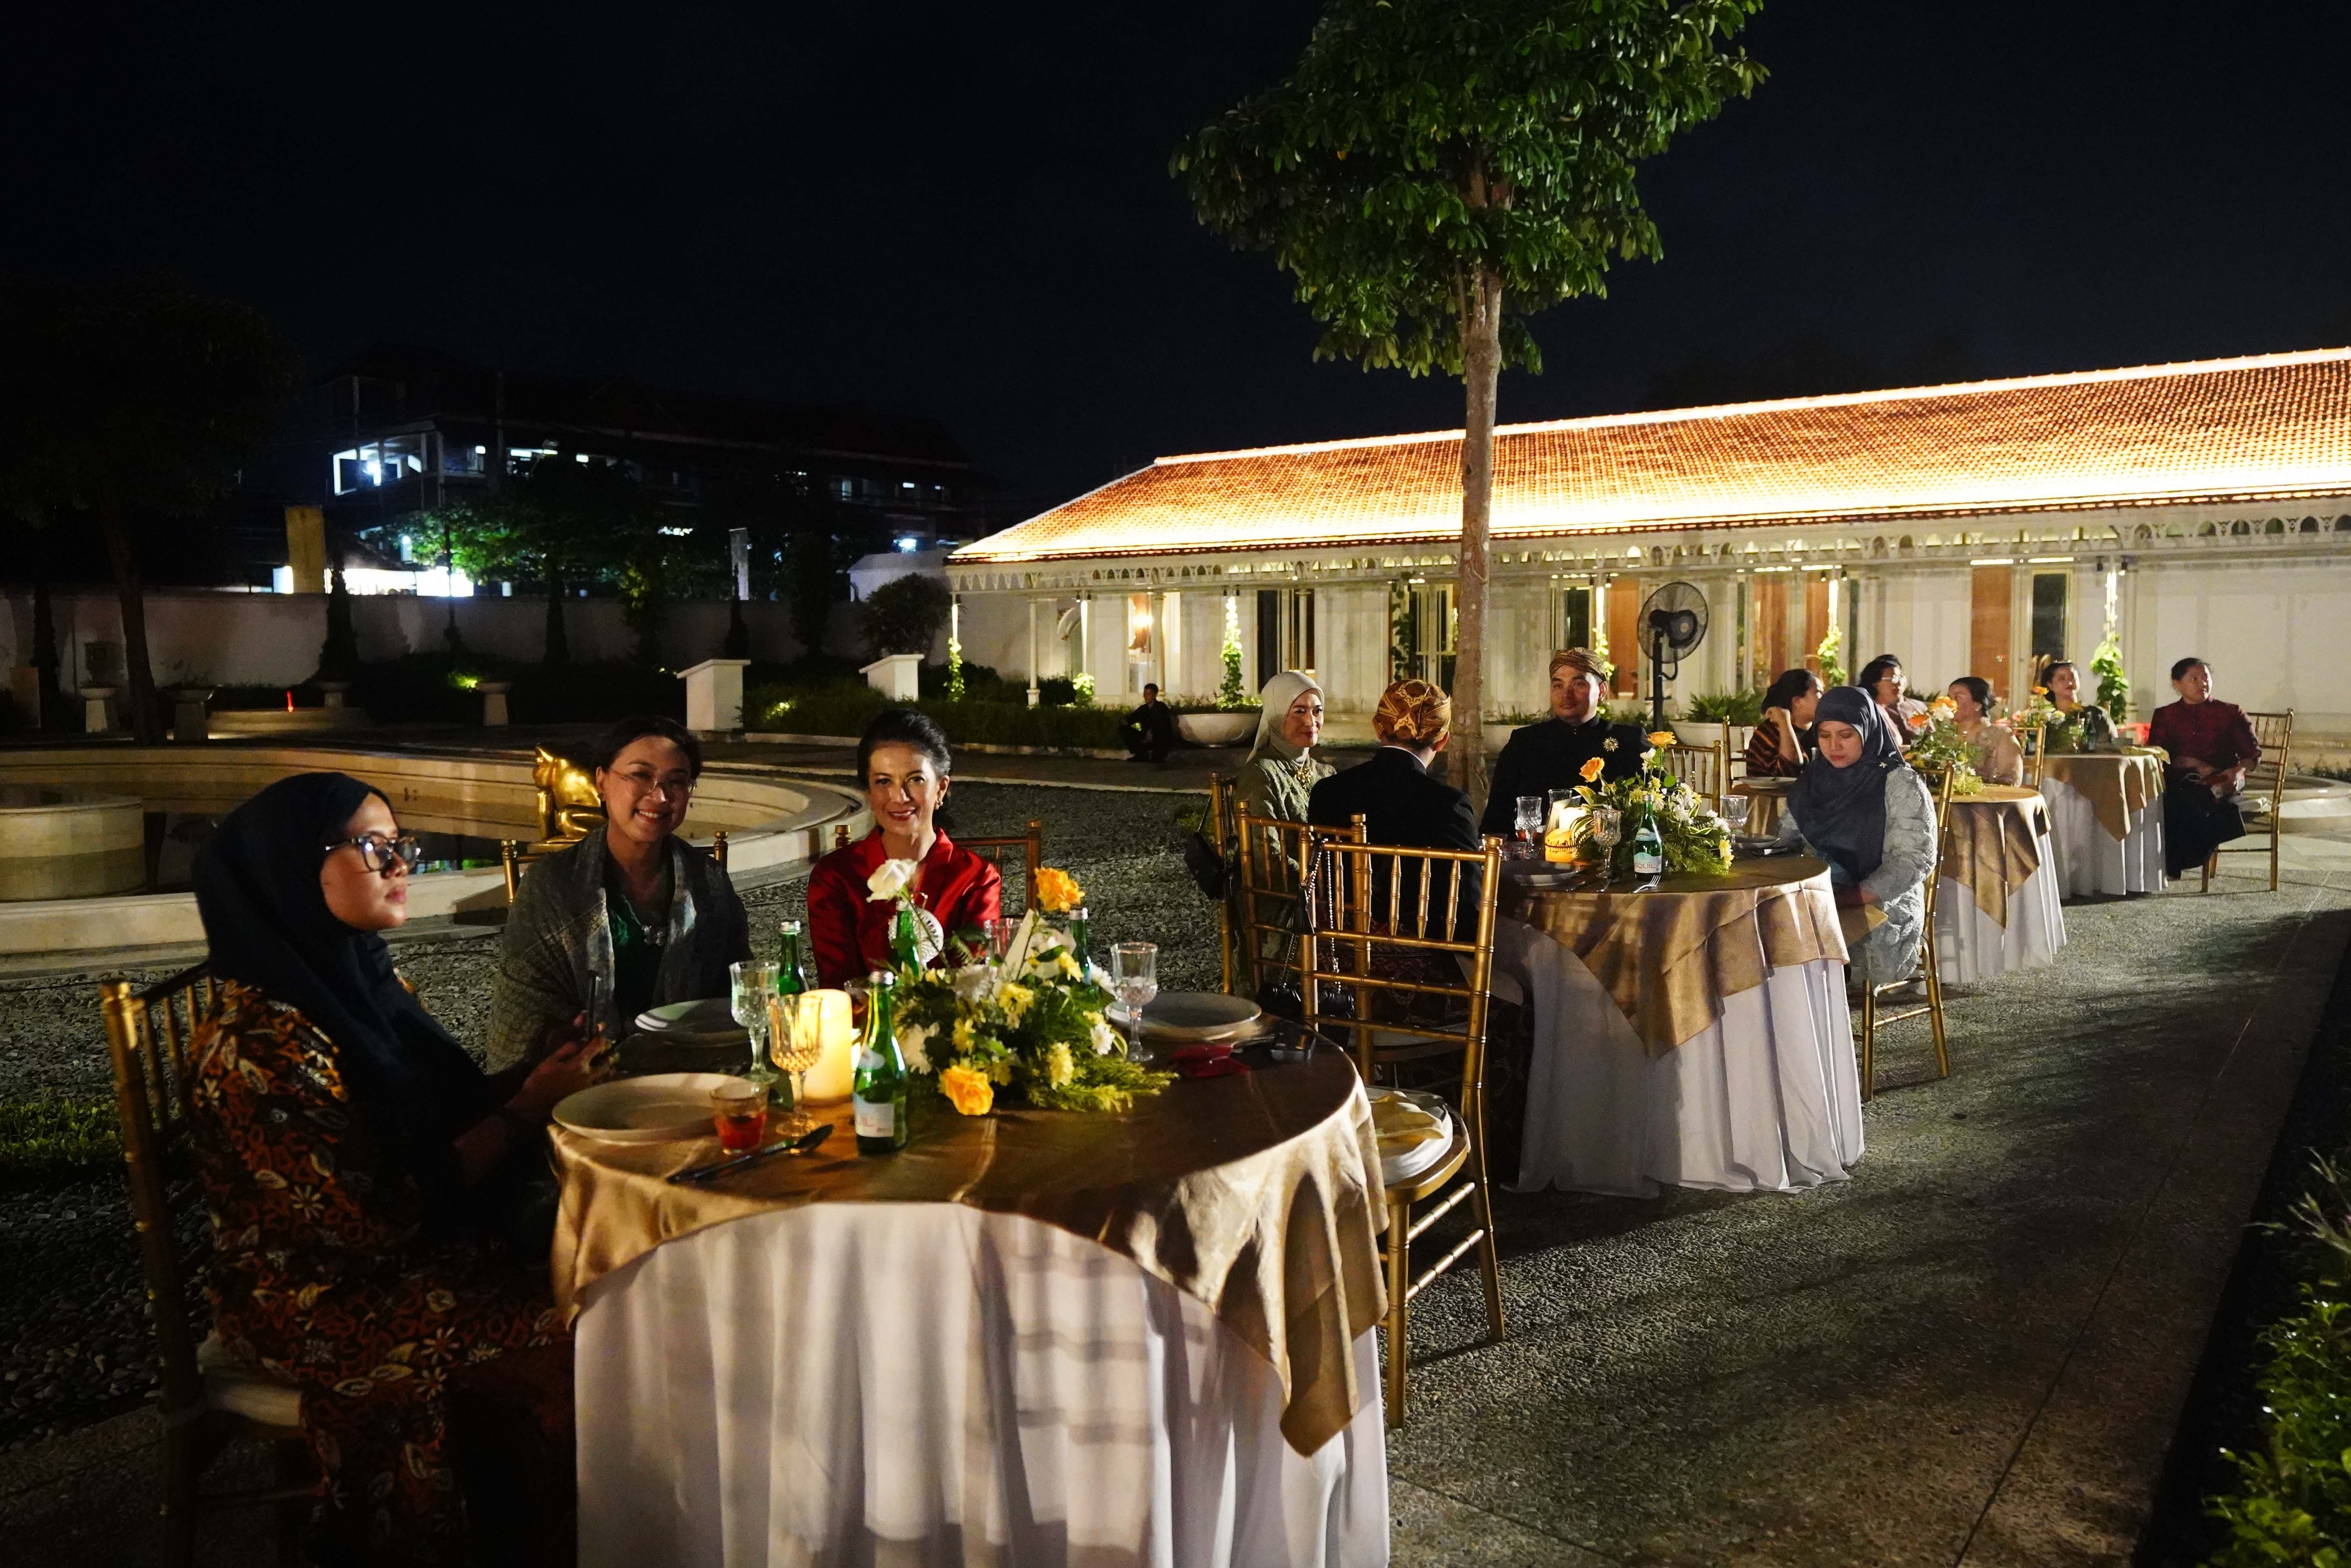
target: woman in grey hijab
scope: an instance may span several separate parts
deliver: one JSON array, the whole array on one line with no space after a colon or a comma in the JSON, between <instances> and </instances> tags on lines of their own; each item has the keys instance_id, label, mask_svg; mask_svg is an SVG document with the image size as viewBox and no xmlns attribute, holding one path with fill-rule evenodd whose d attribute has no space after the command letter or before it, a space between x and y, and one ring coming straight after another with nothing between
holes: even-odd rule
<instances>
[{"instance_id":1,"label":"woman in grey hijab","mask_svg":"<svg viewBox=\"0 0 2351 1568\"><path fill-rule=\"evenodd\" d=\"M1924 931L1926 879L1935 872L1937 852L1935 811L1927 785L1905 761L1888 712L1861 687L1837 687L1823 695L1815 711L1816 748L1790 793L1779 831L1782 841L1799 841L1829 864L1837 903L1846 921L1853 972L1858 984L1883 985L1909 978L1917 966ZM1882 922L1867 929L1871 907L1882 913Z\"/></svg>"},{"instance_id":2,"label":"woman in grey hijab","mask_svg":"<svg viewBox=\"0 0 2351 1568\"><path fill-rule=\"evenodd\" d=\"M1324 711L1322 690L1310 676L1296 671L1284 671L1269 680L1261 691L1261 716L1253 747L1239 774L1236 786L1242 810L1256 816L1301 822L1308 821L1308 799L1314 784L1336 770L1311 756L1311 747L1319 740Z\"/></svg>"}]
</instances>

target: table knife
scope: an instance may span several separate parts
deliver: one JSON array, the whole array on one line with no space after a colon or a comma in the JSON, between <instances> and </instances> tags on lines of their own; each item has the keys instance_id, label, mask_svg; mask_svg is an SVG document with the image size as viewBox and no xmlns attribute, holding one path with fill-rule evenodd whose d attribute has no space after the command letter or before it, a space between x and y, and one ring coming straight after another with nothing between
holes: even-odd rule
<instances>
[{"instance_id":1,"label":"table knife","mask_svg":"<svg viewBox=\"0 0 2351 1568\"><path fill-rule=\"evenodd\" d=\"M832 1134L833 1126L827 1123L799 1138L766 1146L673 1175L667 1179L672 1184L697 1184L765 1161L777 1155L803 1154L814 1150Z\"/></svg>"}]
</instances>

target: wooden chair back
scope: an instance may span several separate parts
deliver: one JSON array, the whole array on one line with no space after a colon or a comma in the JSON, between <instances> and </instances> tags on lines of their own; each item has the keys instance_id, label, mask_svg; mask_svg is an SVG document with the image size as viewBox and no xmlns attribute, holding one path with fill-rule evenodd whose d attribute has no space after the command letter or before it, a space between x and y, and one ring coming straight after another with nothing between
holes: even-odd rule
<instances>
[{"instance_id":1,"label":"wooden chair back","mask_svg":"<svg viewBox=\"0 0 2351 1568\"><path fill-rule=\"evenodd\" d=\"M1861 1050L1858 1062L1862 1100L1874 1097L1875 1035L1882 1027L1920 1017L1928 1018L1940 1079L1949 1074L1946 1019L1940 978L1937 925L1940 886L1950 853L1950 823L1957 773L1949 769L1939 775L1928 775L1935 803L1936 858L1928 876L1924 896L1923 928L1920 957L1927 999L1923 1004L1890 1012L1880 1012L1878 1003L1886 991L1907 982L1907 977L1871 979L1863 987Z\"/></svg>"},{"instance_id":2,"label":"wooden chair back","mask_svg":"<svg viewBox=\"0 0 2351 1568\"><path fill-rule=\"evenodd\" d=\"M1667 770L1706 800L1708 805L1719 811L1731 787L1729 733L1728 726L1712 746L1693 746L1677 743L1664 747L1664 760Z\"/></svg>"},{"instance_id":3,"label":"wooden chair back","mask_svg":"<svg viewBox=\"0 0 2351 1568\"><path fill-rule=\"evenodd\" d=\"M2281 883L2282 810L2294 725L2294 709L2280 712L2247 711L2245 716L2262 749L2262 761L2248 769L2240 799L2258 796L2266 801L2266 809L2245 811L2246 837L2215 850L2203 869L2200 887L2208 891L2220 853L2265 852L2269 858L2269 888L2274 893Z\"/></svg>"},{"instance_id":4,"label":"wooden chair back","mask_svg":"<svg viewBox=\"0 0 2351 1568\"><path fill-rule=\"evenodd\" d=\"M501 840L501 860L507 904L511 907L518 896L519 883L524 870L553 851L533 852L522 840ZM728 864L728 836L725 830L714 831L708 852L717 867L723 872Z\"/></svg>"},{"instance_id":5,"label":"wooden chair back","mask_svg":"<svg viewBox=\"0 0 2351 1568\"><path fill-rule=\"evenodd\" d=\"M1201 831L1224 858L1228 880L1227 896L1218 904L1219 940L1222 989L1232 994L1240 967L1238 940L1240 923L1238 911L1238 852L1237 775L1211 774L1209 780L1209 802Z\"/></svg>"},{"instance_id":6,"label":"wooden chair back","mask_svg":"<svg viewBox=\"0 0 2351 1568\"><path fill-rule=\"evenodd\" d=\"M186 1568L194 1562L199 1519L204 1513L251 1507L274 1509L278 1562L293 1563L312 1490L302 1429L241 1414L234 1398L214 1398L188 1317L185 1281L175 1249L176 1230L167 1182L169 1159L187 1143L189 1058L196 1025L216 1001L217 985L201 964L141 990L120 979L100 983L99 997L115 1091L128 1192L162 1371L157 1404L163 1438L162 1563L169 1568ZM237 1442L262 1442L272 1449L274 1484L225 1491L199 1490L204 1472L220 1451ZM226 1380L275 1382L247 1374Z\"/></svg>"},{"instance_id":7,"label":"wooden chair back","mask_svg":"<svg viewBox=\"0 0 2351 1568\"><path fill-rule=\"evenodd\" d=\"M1381 1248L1387 1285L1385 1398L1388 1425L1401 1426L1406 1410L1410 1301L1424 1287L1473 1251L1477 1252L1491 1338L1506 1333L1487 1151L1484 1080L1502 841L1488 836L1479 852L1402 848L1318 836L1310 847L1315 870L1308 899L1308 960L1303 986L1309 1027L1322 1034L1351 1037L1359 1070L1367 1082L1379 1071L1458 1052L1456 1141L1434 1168L1384 1187L1389 1219ZM1412 1269L1410 1245L1447 1213L1468 1204L1470 1228L1424 1270Z\"/></svg>"},{"instance_id":8,"label":"wooden chair back","mask_svg":"<svg viewBox=\"0 0 2351 1568\"><path fill-rule=\"evenodd\" d=\"M1262 996L1279 980L1286 977L1302 985L1307 961L1300 900L1313 841L1320 837L1361 841L1361 826L1343 829L1318 828L1287 820L1256 817L1236 805L1234 821L1238 859L1238 874L1235 897L1238 909L1240 974L1253 995Z\"/></svg>"},{"instance_id":9,"label":"wooden chair back","mask_svg":"<svg viewBox=\"0 0 2351 1568\"><path fill-rule=\"evenodd\" d=\"M1028 821L1025 833L1016 835L955 839L957 845L995 862L1001 875L1007 864L1017 857L1022 864L1023 912L1037 907L1039 870L1041 864L1041 820L1032 819ZM1014 912L1007 907L1006 917L1014 917Z\"/></svg>"}]
</instances>

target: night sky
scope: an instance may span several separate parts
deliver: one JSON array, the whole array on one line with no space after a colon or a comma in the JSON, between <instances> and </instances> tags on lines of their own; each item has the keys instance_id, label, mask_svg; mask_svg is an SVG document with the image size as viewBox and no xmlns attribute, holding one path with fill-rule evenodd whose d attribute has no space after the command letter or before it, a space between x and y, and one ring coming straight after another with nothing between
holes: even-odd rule
<instances>
[{"instance_id":1,"label":"night sky","mask_svg":"<svg viewBox=\"0 0 2351 1568\"><path fill-rule=\"evenodd\" d=\"M1294 60L1315 9L1289 0L1191 0L1180 5L818 5L461 8L44 7L11 25L0 265L77 276L155 265L262 308L319 369L371 340L414 340L485 362L933 414L1024 503L1043 507L1162 454L1459 424L1458 384L1309 361L1316 329L1264 256L1235 254L1196 225L1165 162L1176 139ZM2351 341L2351 116L2340 74L2351 48L2351 5L2294 0L2261 5L1778 0L1746 36L1772 78L1643 172L1667 259L1617 268L1609 299L1571 302L1540 319L1550 372L1504 380L1503 419L2310 347Z\"/></svg>"}]
</instances>

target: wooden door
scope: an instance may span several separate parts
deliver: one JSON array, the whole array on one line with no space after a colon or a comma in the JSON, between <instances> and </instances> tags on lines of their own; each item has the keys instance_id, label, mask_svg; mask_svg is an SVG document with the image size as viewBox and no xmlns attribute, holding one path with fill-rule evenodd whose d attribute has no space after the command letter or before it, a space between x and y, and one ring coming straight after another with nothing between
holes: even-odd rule
<instances>
[{"instance_id":1,"label":"wooden door","mask_svg":"<svg viewBox=\"0 0 2351 1568\"><path fill-rule=\"evenodd\" d=\"M1807 577L1803 586L1803 626L1802 640L1787 667L1802 666L1819 673L1818 647L1829 632L1829 584L1826 577L1815 575Z\"/></svg>"},{"instance_id":2,"label":"wooden door","mask_svg":"<svg viewBox=\"0 0 2351 1568\"><path fill-rule=\"evenodd\" d=\"M1607 632L1614 678L1612 689L1618 695L1640 694L1642 658L1639 611L1643 599L1643 586L1637 577L1618 577L1608 584L1606 599Z\"/></svg>"},{"instance_id":3,"label":"wooden door","mask_svg":"<svg viewBox=\"0 0 2351 1568\"><path fill-rule=\"evenodd\" d=\"M1780 573L1758 574L1753 580L1754 598L1752 684L1767 687L1789 665L1787 643L1788 575Z\"/></svg>"},{"instance_id":4,"label":"wooden door","mask_svg":"<svg viewBox=\"0 0 2351 1568\"><path fill-rule=\"evenodd\" d=\"M2004 700L2011 695L2010 663L2012 630L2012 567L2003 564L1972 569L1970 665L1967 673L1990 682L1995 695ZM1922 686L1918 672L1910 672L1913 690Z\"/></svg>"}]
</instances>

